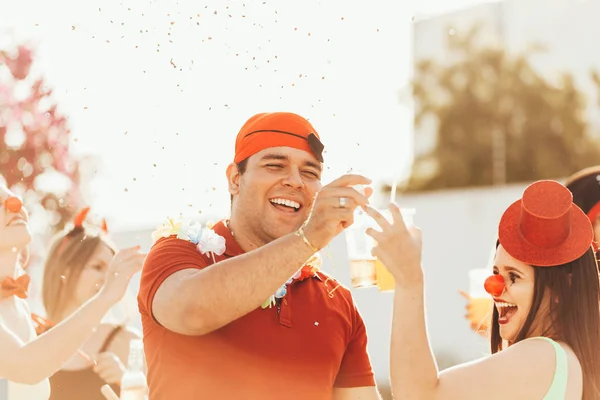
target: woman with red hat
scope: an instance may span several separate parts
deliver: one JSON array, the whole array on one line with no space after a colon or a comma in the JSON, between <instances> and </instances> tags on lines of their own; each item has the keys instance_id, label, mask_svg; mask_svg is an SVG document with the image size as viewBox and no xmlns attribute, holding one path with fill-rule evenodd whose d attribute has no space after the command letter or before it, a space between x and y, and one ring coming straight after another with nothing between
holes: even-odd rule
<instances>
[{"instance_id":1,"label":"woman with red hat","mask_svg":"<svg viewBox=\"0 0 600 400\"><path fill-rule=\"evenodd\" d=\"M428 340L425 322L423 272L421 268L421 236L418 228L406 226L396 205L390 206L394 221L389 222L373 208L367 210L380 226L382 231L367 231L378 243L373 252L396 278L391 348L391 379L393 392L397 398L424 399L582 399L587 400L600 399L600 281L592 246L593 232L590 221L584 212L572 202L572 193L564 186L555 181L537 181L526 188L521 199L513 203L504 213L499 224L499 237L492 276L486 280L486 289L493 298L495 304L491 326L491 356L451 368L440 373L437 369Z\"/></svg>"},{"instance_id":2,"label":"woman with red hat","mask_svg":"<svg viewBox=\"0 0 600 400\"><path fill-rule=\"evenodd\" d=\"M41 336L37 336L27 301L28 289L30 280L21 267L20 256L32 239L28 227L28 214L20 199L0 184L0 379L8 380L8 398L23 399L47 399L50 393L50 387L47 378L58 370L82 345L92 334L110 308L122 298L132 275L141 269L145 255L139 252L138 246L118 252L113 258L108 268L106 280L98 292L69 316ZM5 398L1 392L0 398Z\"/></svg>"}]
</instances>

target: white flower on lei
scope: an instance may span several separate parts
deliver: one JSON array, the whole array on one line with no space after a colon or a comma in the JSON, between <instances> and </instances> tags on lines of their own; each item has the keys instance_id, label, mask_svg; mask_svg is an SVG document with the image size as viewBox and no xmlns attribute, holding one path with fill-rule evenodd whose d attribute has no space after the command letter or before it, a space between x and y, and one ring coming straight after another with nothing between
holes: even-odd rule
<instances>
[{"instance_id":1,"label":"white flower on lei","mask_svg":"<svg viewBox=\"0 0 600 400\"><path fill-rule=\"evenodd\" d=\"M225 238L219 235L211 229L202 229L202 230L197 246L198 249L202 254L211 253L221 256L220 255L224 254L226 247Z\"/></svg>"}]
</instances>

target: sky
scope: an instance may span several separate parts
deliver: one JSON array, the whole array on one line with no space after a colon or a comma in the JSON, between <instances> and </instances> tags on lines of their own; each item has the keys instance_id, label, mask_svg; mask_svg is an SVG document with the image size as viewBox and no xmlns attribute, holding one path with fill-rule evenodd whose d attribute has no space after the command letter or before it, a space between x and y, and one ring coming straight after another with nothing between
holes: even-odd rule
<instances>
[{"instance_id":1,"label":"sky","mask_svg":"<svg viewBox=\"0 0 600 400\"><path fill-rule=\"evenodd\" d=\"M376 0L363 2L306 0L301 2L287 1L127 1L106 0L101 2L19 0L15 2L0 0L0 47L23 39L33 42L39 52L34 71L46 77L63 112L70 120L73 153L82 156L93 154L99 161L86 200L96 214L107 218L113 230L149 227L174 214L226 217L229 205L224 168L232 161L235 136L245 121L255 113L269 111L292 111L309 118L326 145L324 184L351 170L371 177L376 182L388 182L407 174L412 155L412 108L400 98L408 86L411 69L411 20L414 15L434 14L480 2L475 0L427 0L416 3Z\"/></svg>"}]
</instances>

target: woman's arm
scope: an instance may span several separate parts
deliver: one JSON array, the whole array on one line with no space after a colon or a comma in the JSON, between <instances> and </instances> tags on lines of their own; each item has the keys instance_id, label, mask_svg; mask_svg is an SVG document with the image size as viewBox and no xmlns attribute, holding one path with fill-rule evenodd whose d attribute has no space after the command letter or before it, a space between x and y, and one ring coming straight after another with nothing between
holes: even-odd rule
<instances>
[{"instance_id":1,"label":"woman's arm","mask_svg":"<svg viewBox=\"0 0 600 400\"><path fill-rule=\"evenodd\" d=\"M139 246L119 251L114 257L108 271L106 282L100 291L83 305L74 313L51 329L35 339L27 343L22 341L11 331L10 327L0 321L0 377L16 382L28 384L34 384L54 374L80 347L93 333L93 329L99 325L103 317L113 305L121 299L125 292L132 276L141 269L145 255L138 252Z\"/></svg>"},{"instance_id":2,"label":"woman's arm","mask_svg":"<svg viewBox=\"0 0 600 400\"><path fill-rule=\"evenodd\" d=\"M392 326L390 364L391 384L394 396L399 399L466 400L522 399L543 398L553 379L555 364L555 355L552 345L542 340L528 340L520 342L492 356L475 362L460 365L439 374L429 342L425 321L424 280L421 265L421 234L417 227L406 227L397 206L391 205L390 210L393 221L389 221L369 206L366 211L379 223L382 231L368 230L368 234L378 242L373 252L394 276L396 283Z\"/></svg>"},{"instance_id":3,"label":"woman's arm","mask_svg":"<svg viewBox=\"0 0 600 400\"><path fill-rule=\"evenodd\" d=\"M461 399L468 400L486 399L491 400L543 398L550 386L554 375L555 361L555 353L551 344L541 340L524 340L494 355L469 363L464 363L438 373L426 330L423 285L396 286L392 327L390 365L392 391L395 398L445 400Z\"/></svg>"},{"instance_id":4,"label":"woman's arm","mask_svg":"<svg viewBox=\"0 0 600 400\"><path fill-rule=\"evenodd\" d=\"M56 326L30 342L24 343L4 324L0 322L0 377L19 383L30 384L35 384L50 376L60 369L63 363L68 360L91 335L94 329L113 304L101 295L97 295L85 304L76 312Z\"/></svg>"}]
</instances>

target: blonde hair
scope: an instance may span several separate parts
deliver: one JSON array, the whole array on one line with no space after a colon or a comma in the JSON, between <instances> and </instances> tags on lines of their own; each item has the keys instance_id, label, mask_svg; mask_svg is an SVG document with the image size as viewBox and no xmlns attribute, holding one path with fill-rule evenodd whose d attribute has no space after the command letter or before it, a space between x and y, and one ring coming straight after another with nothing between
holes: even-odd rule
<instances>
[{"instance_id":1,"label":"blonde hair","mask_svg":"<svg viewBox=\"0 0 600 400\"><path fill-rule=\"evenodd\" d=\"M45 262L42 293L42 298L47 317L50 321L57 322L61 319L68 303L72 300L81 272L96 250L103 244L107 246L116 254L116 247L106 236L99 233L95 234L82 227L77 227L68 232L60 234L52 242Z\"/></svg>"}]
</instances>

